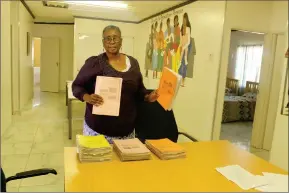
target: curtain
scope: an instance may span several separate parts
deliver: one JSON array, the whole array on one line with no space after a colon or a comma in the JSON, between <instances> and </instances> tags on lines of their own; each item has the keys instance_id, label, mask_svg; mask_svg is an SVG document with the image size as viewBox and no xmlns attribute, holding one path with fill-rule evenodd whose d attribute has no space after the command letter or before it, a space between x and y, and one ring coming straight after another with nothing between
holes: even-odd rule
<instances>
[{"instance_id":1,"label":"curtain","mask_svg":"<svg viewBox=\"0 0 289 193\"><path fill-rule=\"evenodd\" d=\"M246 86L246 82L248 81L259 82L260 76L261 67L263 50L263 45L240 45L242 46L238 46L237 51L236 63L235 68L234 78L239 80L240 84L240 88L243 90Z\"/></svg>"}]
</instances>

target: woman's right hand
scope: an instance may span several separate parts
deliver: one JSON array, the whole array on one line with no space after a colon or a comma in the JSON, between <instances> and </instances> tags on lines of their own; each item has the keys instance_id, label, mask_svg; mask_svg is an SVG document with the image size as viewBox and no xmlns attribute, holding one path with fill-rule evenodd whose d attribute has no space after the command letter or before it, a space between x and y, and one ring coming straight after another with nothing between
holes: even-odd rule
<instances>
[{"instance_id":1,"label":"woman's right hand","mask_svg":"<svg viewBox=\"0 0 289 193\"><path fill-rule=\"evenodd\" d=\"M103 98L100 96L96 94L90 94L92 95L86 94L83 96L83 100L88 103L92 105L99 106L103 104Z\"/></svg>"}]
</instances>

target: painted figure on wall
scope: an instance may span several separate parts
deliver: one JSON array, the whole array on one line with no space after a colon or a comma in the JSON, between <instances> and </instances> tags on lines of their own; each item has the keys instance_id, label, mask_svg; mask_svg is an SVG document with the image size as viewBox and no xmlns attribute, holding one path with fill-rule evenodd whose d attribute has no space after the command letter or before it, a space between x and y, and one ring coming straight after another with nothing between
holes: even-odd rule
<instances>
[{"instance_id":1,"label":"painted figure on wall","mask_svg":"<svg viewBox=\"0 0 289 193\"><path fill-rule=\"evenodd\" d=\"M154 26L153 39L153 49L152 62L153 78L153 79L157 78L157 74L158 60L158 46L157 42L158 34L157 30L158 24L157 21Z\"/></svg>"},{"instance_id":2,"label":"painted figure on wall","mask_svg":"<svg viewBox=\"0 0 289 193\"><path fill-rule=\"evenodd\" d=\"M152 64L153 48L153 37L154 29L154 25L152 25L151 28L151 32L149 36L149 39L146 46L145 63L145 68L146 72L145 73L145 77L148 77L148 71L151 70L152 70Z\"/></svg>"},{"instance_id":3,"label":"painted figure on wall","mask_svg":"<svg viewBox=\"0 0 289 193\"><path fill-rule=\"evenodd\" d=\"M172 57L173 47L174 37L173 28L170 23L170 18L168 18L166 23L167 25L167 30L165 32L165 40L164 45L165 49L164 58L164 66L170 68L168 69L172 69Z\"/></svg>"},{"instance_id":4,"label":"painted figure on wall","mask_svg":"<svg viewBox=\"0 0 289 193\"><path fill-rule=\"evenodd\" d=\"M181 29L181 54L179 62L180 62L179 73L182 77L182 82L181 86L184 86L185 84L185 78L188 77L192 77L193 73L194 57L194 56L196 53L195 44L194 40L191 36L191 24L187 13L186 12L183 16L183 23ZM187 73L189 72L190 74Z\"/></svg>"},{"instance_id":5,"label":"painted figure on wall","mask_svg":"<svg viewBox=\"0 0 289 193\"><path fill-rule=\"evenodd\" d=\"M158 72L162 72L163 68L164 58L164 35L163 28L163 24L161 21L158 34L157 38L158 50L158 63L157 67L158 66L157 70Z\"/></svg>"},{"instance_id":6,"label":"painted figure on wall","mask_svg":"<svg viewBox=\"0 0 289 193\"><path fill-rule=\"evenodd\" d=\"M180 49L180 45L181 31L179 25L179 20L178 15L175 15L174 18L174 40L172 46L173 50L172 51L172 70L177 73L179 68Z\"/></svg>"}]
</instances>

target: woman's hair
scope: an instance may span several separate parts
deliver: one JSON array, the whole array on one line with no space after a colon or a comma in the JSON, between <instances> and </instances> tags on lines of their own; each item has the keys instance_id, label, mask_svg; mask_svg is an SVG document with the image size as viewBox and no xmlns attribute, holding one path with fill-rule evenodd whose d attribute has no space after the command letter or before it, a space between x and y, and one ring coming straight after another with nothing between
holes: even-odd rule
<instances>
[{"instance_id":1,"label":"woman's hair","mask_svg":"<svg viewBox=\"0 0 289 193\"><path fill-rule=\"evenodd\" d=\"M106 26L103 30L103 35L104 37L104 33L108 30L115 30L119 32L121 37L121 31L119 27L112 25L108 25L110 26Z\"/></svg>"},{"instance_id":2,"label":"woman's hair","mask_svg":"<svg viewBox=\"0 0 289 193\"><path fill-rule=\"evenodd\" d=\"M170 18L167 19L167 24L170 23Z\"/></svg>"},{"instance_id":3,"label":"woman's hair","mask_svg":"<svg viewBox=\"0 0 289 193\"><path fill-rule=\"evenodd\" d=\"M191 33L191 26L188 15L187 13L184 13L183 18L184 19L186 20L186 26L184 27L189 27ZM184 35L183 32L184 23L183 25L182 23L181 31L182 35Z\"/></svg>"}]
</instances>

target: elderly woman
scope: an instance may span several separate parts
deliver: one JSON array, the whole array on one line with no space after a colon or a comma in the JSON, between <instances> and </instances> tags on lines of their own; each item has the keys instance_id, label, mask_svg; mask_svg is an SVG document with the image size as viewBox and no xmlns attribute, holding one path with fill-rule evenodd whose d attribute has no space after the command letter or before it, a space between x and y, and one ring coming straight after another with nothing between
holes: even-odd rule
<instances>
[{"instance_id":1,"label":"elderly woman","mask_svg":"<svg viewBox=\"0 0 289 193\"><path fill-rule=\"evenodd\" d=\"M109 142L114 138L121 139L134 138L134 129L137 110L137 104L141 101L155 102L159 96L156 91L149 94L144 86L142 76L138 62L135 58L126 55L119 52L122 45L121 30L116 26L106 26L103 31L103 44L105 51L105 53L88 58L78 74L72 85L72 90L75 97L87 104L86 107L83 134L86 135L95 136L100 134L105 135ZM97 76L119 77L123 79L121 95L120 109L120 113L118 117L96 115L92 114L93 105L98 106L106 102L101 96L94 94L95 85Z\"/></svg>"}]
</instances>

